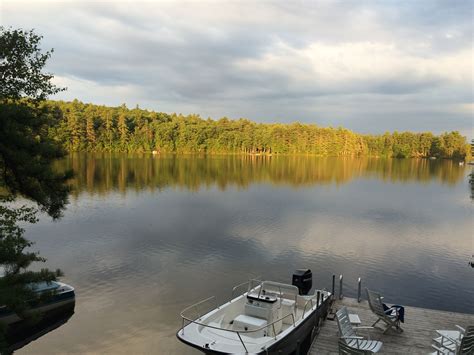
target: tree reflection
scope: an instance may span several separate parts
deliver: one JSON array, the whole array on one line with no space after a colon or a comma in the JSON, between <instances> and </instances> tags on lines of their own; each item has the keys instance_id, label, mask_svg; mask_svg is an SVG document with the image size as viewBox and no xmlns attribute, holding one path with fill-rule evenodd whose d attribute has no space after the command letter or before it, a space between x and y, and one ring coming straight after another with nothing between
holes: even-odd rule
<instances>
[{"instance_id":1,"label":"tree reflection","mask_svg":"<svg viewBox=\"0 0 474 355\"><path fill-rule=\"evenodd\" d=\"M474 201L474 172L471 172L471 174L469 176L470 191L470 195L471 199L473 199Z\"/></svg>"},{"instance_id":2,"label":"tree reflection","mask_svg":"<svg viewBox=\"0 0 474 355\"><path fill-rule=\"evenodd\" d=\"M266 183L278 185L288 185L296 188L306 186L330 184L341 185L358 178L375 178L394 183L406 183L411 182L426 183L435 180L445 184L454 185L463 179L465 169L452 161L431 161L424 159L328 158L301 156L276 156L278 157L236 155L214 156L173 155L156 157L149 154L126 155L122 154L82 154L76 153L57 163L57 169L72 169L77 173L72 182L75 196L84 190L91 194L106 194L113 191L119 191L124 193L128 190L158 190L172 187L194 191L215 186L222 190L232 186L244 189L255 183Z\"/></svg>"}]
</instances>

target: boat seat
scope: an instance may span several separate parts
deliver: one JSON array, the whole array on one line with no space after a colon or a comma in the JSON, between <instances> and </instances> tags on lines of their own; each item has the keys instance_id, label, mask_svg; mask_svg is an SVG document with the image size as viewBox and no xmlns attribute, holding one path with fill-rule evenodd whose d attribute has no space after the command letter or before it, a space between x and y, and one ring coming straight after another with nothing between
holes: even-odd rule
<instances>
[{"instance_id":1,"label":"boat seat","mask_svg":"<svg viewBox=\"0 0 474 355\"><path fill-rule=\"evenodd\" d=\"M313 301L314 306L315 305L317 300L316 295L312 294L310 295L298 295L297 298L297 304L298 308L302 308L302 310L310 299L314 300Z\"/></svg>"},{"instance_id":2,"label":"boat seat","mask_svg":"<svg viewBox=\"0 0 474 355\"><path fill-rule=\"evenodd\" d=\"M215 327L220 328L222 327L222 323L224 319L225 315L221 315L221 316L217 318L210 322L209 321L209 325Z\"/></svg>"},{"instance_id":3,"label":"boat seat","mask_svg":"<svg viewBox=\"0 0 474 355\"><path fill-rule=\"evenodd\" d=\"M295 300L287 299L283 298L281 301L282 311L282 316L284 317L291 313L295 316L295 307L296 303ZM283 324L293 324L293 318L290 316L287 317L283 319Z\"/></svg>"},{"instance_id":4,"label":"boat seat","mask_svg":"<svg viewBox=\"0 0 474 355\"><path fill-rule=\"evenodd\" d=\"M233 322L233 330L245 331L250 330L254 330L265 326L268 324L267 320L242 314L236 317ZM259 331L255 332L248 333L249 336L255 337L255 336L259 337L266 336L267 331L265 327Z\"/></svg>"},{"instance_id":5,"label":"boat seat","mask_svg":"<svg viewBox=\"0 0 474 355\"><path fill-rule=\"evenodd\" d=\"M282 306L294 308L293 309L295 308L295 304L296 304L295 300L294 300L283 298L281 301Z\"/></svg>"}]
</instances>

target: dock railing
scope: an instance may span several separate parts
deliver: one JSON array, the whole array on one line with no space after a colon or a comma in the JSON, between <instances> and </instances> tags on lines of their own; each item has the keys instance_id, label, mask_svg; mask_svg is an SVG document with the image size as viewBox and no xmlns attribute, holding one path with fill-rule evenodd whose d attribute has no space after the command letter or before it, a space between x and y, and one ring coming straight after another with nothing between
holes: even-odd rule
<instances>
[{"instance_id":1,"label":"dock railing","mask_svg":"<svg viewBox=\"0 0 474 355\"><path fill-rule=\"evenodd\" d=\"M343 289L343 274L339 274L339 286L338 297L340 301L344 298ZM361 285L362 281L361 277L359 277L357 283L358 283L357 288L357 301L360 303L362 299L361 294ZM336 275L332 275L332 293L333 301L335 298L335 291Z\"/></svg>"}]
</instances>

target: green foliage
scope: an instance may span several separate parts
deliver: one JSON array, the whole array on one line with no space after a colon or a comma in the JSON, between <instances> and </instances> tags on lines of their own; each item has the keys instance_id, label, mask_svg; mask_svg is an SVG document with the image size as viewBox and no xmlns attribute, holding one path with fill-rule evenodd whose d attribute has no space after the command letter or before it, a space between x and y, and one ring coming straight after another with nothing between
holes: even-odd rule
<instances>
[{"instance_id":1,"label":"green foliage","mask_svg":"<svg viewBox=\"0 0 474 355\"><path fill-rule=\"evenodd\" d=\"M64 174L54 173L51 168L51 162L64 154L63 150L48 136L48 120L47 110L33 106L25 102L2 100L0 104L0 184L4 189L6 196L20 194L38 203L41 209L55 218L59 217L62 209L67 200L68 189L64 182L70 177L70 173Z\"/></svg>"},{"instance_id":2,"label":"green foliage","mask_svg":"<svg viewBox=\"0 0 474 355\"><path fill-rule=\"evenodd\" d=\"M6 305L21 315L28 307L28 301L33 298L33 293L28 287L24 287L27 283L53 280L60 275L60 270L54 272L44 269L39 272L26 271L27 267L33 262L43 262L46 260L38 255L38 253L25 251L34 244L23 237L24 229L18 226L18 222L37 223L36 209L24 206L15 209L7 204L13 200L10 198L1 200L0 211L0 259L4 272L4 277L0 278L0 305Z\"/></svg>"},{"instance_id":3,"label":"green foliage","mask_svg":"<svg viewBox=\"0 0 474 355\"><path fill-rule=\"evenodd\" d=\"M471 199L474 200L474 169L469 175L470 194ZM474 154L473 155L474 147L474 139L472 140L471 141L470 146L467 147L469 153L468 155L468 159L465 160L470 160Z\"/></svg>"},{"instance_id":4,"label":"green foliage","mask_svg":"<svg viewBox=\"0 0 474 355\"><path fill-rule=\"evenodd\" d=\"M129 109L124 105L117 107L108 107L82 103L74 99L74 102L50 101L46 105L58 115L50 124L55 127L50 132L53 139L60 141L68 151L121 152L148 152L155 150L162 153L255 154L307 154L323 156L371 156L404 158L437 156L441 158L464 159L469 152L465 137L456 132L446 133L436 137L431 133L394 132L381 135L360 135L344 128L325 128L310 124L259 124L246 119L230 120L224 117L218 120L204 119L197 115L182 115L161 113L144 110L137 108ZM72 120L70 112L75 113Z\"/></svg>"},{"instance_id":5,"label":"green foliage","mask_svg":"<svg viewBox=\"0 0 474 355\"><path fill-rule=\"evenodd\" d=\"M51 83L52 75L42 71L44 66L51 55L52 50L42 53L39 47L42 37L36 34L32 31L26 31L19 29L6 29L0 25L0 71L1 75L0 98L19 99L23 97L40 100L46 99L48 95L54 94L62 90Z\"/></svg>"},{"instance_id":6,"label":"green foliage","mask_svg":"<svg viewBox=\"0 0 474 355\"><path fill-rule=\"evenodd\" d=\"M469 160L471 156L470 152L470 148L466 141L466 138L462 136L458 132L454 131L456 132L445 133L434 139L431 150L431 154L437 157L457 159L464 159Z\"/></svg>"},{"instance_id":7,"label":"green foliage","mask_svg":"<svg viewBox=\"0 0 474 355\"><path fill-rule=\"evenodd\" d=\"M53 173L50 166L52 161L64 155L63 151L54 140L50 138L49 125L55 122L51 117L50 106L41 106L41 102L48 96L62 90L51 83L52 75L43 73L42 69L52 52L42 53L39 47L41 37L30 31L7 29L0 27L0 67L1 71L0 96L0 185L3 189L3 197L20 194L38 203L39 207L55 218L59 216L61 209L67 200L68 190L64 183L70 175Z\"/></svg>"},{"instance_id":8,"label":"green foliage","mask_svg":"<svg viewBox=\"0 0 474 355\"><path fill-rule=\"evenodd\" d=\"M60 173L54 172L51 167L52 162L64 155L64 151L57 143L74 134L69 132L62 137L51 138L53 132L50 127L51 124L61 124L56 108L43 104L47 96L62 90L51 83L52 75L41 71L52 52L42 53L39 47L41 37L30 31L7 29L0 27L0 71L1 75L0 88L0 265L3 270L3 275L0 279L0 305L6 305L21 317L35 299L34 294L28 286L28 283L53 280L60 275L60 271L53 272L46 269L36 272L27 270L31 263L46 261L36 253L29 251L33 243L24 238L24 231L18 223L36 223L36 209L29 207L15 207L15 198L20 195L36 203L39 209L47 213L54 218L58 218L67 201L69 190L65 183L71 176L70 172ZM77 144L81 143L82 139L76 137ZM5 329L0 326L0 333Z\"/></svg>"}]
</instances>

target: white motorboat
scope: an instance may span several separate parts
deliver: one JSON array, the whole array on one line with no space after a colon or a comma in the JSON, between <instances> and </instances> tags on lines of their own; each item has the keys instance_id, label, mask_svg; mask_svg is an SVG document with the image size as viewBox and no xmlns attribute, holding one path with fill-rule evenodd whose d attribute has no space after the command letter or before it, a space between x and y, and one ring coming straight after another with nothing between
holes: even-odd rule
<instances>
[{"instance_id":1,"label":"white motorboat","mask_svg":"<svg viewBox=\"0 0 474 355\"><path fill-rule=\"evenodd\" d=\"M61 282L54 281L50 282L43 282L33 283L29 285L36 294L40 295L45 293L49 293L52 295L44 300L38 302L34 299L30 309L27 311L27 315L38 312L43 314L57 309L74 305L75 301L75 291L73 287ZM6 325L10 325L23 320L16 313L4 306L0 306L0 322Z\"/></svg>"},{"instance_id":2,"label":"white motorboat","mask_svg":"<svg viewBox=\"0 0 474 355\"><path fill-rule=\"evenodd\" d=\"M234 287L233 293L244 285L248 285L247 291L228 302L214 309L203 315L199 313L202 308L208 306L213 297L197 303L183 310L181 314L183 324L177 333L178 339L186 344L209 354L249 353L264 354L283 354L302 353L308 348L322 321L326 318L332 297L331 293L325 290L315 290L313 294L309 294L312 284L312 275L310 270L297 270L293 276L293 285L269 281L262 281L252 280L244 284Z\"/></svg>"}]
</instances>

